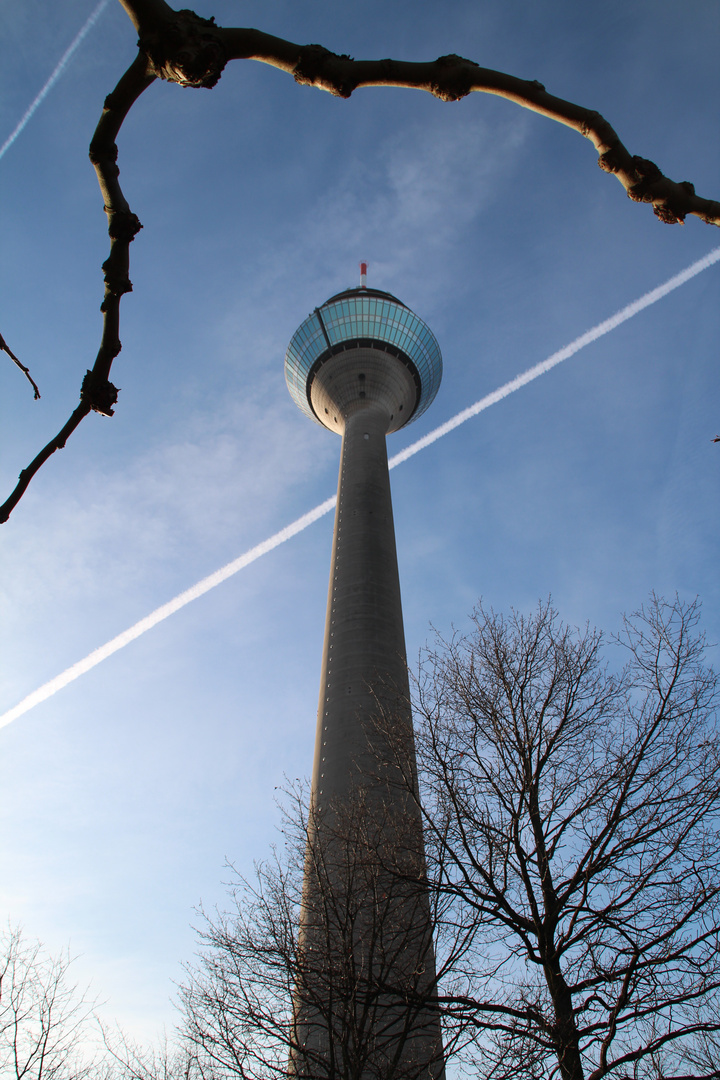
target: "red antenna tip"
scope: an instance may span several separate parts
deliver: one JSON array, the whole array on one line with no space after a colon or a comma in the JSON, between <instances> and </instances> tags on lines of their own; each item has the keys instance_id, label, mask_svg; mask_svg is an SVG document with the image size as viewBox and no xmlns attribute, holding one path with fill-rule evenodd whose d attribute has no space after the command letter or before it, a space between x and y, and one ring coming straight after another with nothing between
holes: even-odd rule
<instances>
[{"instance_id":1,"label":"red antenna tip","mask_svg":"<svg viewBox=\"0 0 720 1080\"><path fill-rule=\"evenodd\" d=\"M367 288L367 262L363 261L360 262L361 280L361 288Z\"/></svg>"}]
</instances>

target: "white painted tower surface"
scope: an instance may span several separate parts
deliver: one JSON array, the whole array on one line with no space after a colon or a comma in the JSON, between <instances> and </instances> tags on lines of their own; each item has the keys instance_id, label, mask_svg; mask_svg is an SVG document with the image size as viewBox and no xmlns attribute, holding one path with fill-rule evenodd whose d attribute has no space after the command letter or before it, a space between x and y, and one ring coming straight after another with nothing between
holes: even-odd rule
<instances>
[{"instance_id":1,"label":"white painted tower surface","mask_svg":"<svg viewBox=\"0 0 720 1080\"><path fill-rule=\"evenodd\" d=\"M307 416L343 436L320 688L295 997L295 1044L290 1063L291 1075L316 1080L353 1076L360 1080L438 1080L444 1076L440 1024L434 1004L435 964L415 771L415 755L395 539L385 437L423 413L437 394L443 368L438 342L424 323L392 294L366 287L366 265L361 263L361 286L335 295L303 321L288 347L284 370L291 395Z\"/></svg>"}]
</instances>

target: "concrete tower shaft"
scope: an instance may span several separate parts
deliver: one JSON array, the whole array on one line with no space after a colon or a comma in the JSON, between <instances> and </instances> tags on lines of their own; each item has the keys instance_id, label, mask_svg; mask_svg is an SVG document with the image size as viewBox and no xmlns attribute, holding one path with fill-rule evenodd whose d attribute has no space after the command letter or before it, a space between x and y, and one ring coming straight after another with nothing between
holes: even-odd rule
<instances>
[{"instance_id":1,"label":"concrete tower shaft","mask_svg":"<svg viewBox=\"0 0 720 1080\"><path fill-rule=\"evenodd\" d=\"M294 336L286 357L286 376L292 396L307 416L342 435L342 442L317 723L301 921L297 946L304 963L297 980L294 1018L297 1044L290 1061L290 1075L315 1080L348 1075L364 1080L443 1080L444 1070L439 1018L435 1006L435 966L425 868L422 821L417 794L414 745L397 556L385 436L419 415L435 396L441 373L440 349L424 323L390 294L360 288L335 296L306 320Z\"/></svg>"},{"instance_id":2,"label":"concrete tower shaft","mask_svg":"<svg viewBox=\"0 0 720 1080\"><path fill-rule=\"evenodd\" d=\"M385 436L390 414L385 406L375 402L351 409L345 419L336 510L321 678L312 796L317 808L348 799L357 787L376 786L380 792L380 763L392 760L387 747L380 753L377 719L380 709L395 717L411 739L408 680L401 599ZM413 756L412 744L405 751Z\"/></svg>"}]
</instances>

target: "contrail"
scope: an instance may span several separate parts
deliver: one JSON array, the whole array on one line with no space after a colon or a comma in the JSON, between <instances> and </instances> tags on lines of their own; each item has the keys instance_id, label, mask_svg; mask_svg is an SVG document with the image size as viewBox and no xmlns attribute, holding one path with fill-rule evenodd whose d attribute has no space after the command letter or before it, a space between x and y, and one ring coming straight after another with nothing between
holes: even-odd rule
<instances>
[{"instance_id":1,"label":"contrail","mask_svg":"<svg viewBox=\"0 0 720 1080\"><path fill-rule=\"evenodd\" d=\"M661 285L647 293L583 334L567 345L462 411L390 459L389 468L397 466L481 412L526 385L656 302L720 260L720 246Z\"/></svg>"},{"instance_id":2,"label":"contrail","mask_svg":"<svg viewBox=\"0 0 720 1080\"><path fill-rule=\"evenodd\" d=\"M0 728L5 726L67 685L189 603L203 595L278 546L304 530L333 509L337 498L332 496L270 537L183 592L27 696L17 705L0 716ZM548 371L637 314L720 260L720 246L661 285L620 310L541 362L535 365L456 415L390 459L389 466L394 468L465 422Z\"/></svg>"},{"instance_id":3,"label":"contrail","mask_svg":"<svg viewBox=\"0 0 720 1080\"><path fill-rule=\"evenodd\" d=\"M111 640L26 697L16 706L0 716L1 728L46 699L186 605L204 594L306 528L334 508L337 498L333 496L259 544L155 610L128 629Z\"/></svg>"},{"instance_id":4,"label":"contrail","mask_svg":"<svg viewBox=\"0 0 720 1080\"><path fill-rule=\"evenodd\" d=\"M101 0L99 2L65 52L41 90L32 102L13 131L0 148L0 160L24 129L37 109L59 78L75 52L89 31L100 16L110 0Z\"/></svg>"}]
</instances>

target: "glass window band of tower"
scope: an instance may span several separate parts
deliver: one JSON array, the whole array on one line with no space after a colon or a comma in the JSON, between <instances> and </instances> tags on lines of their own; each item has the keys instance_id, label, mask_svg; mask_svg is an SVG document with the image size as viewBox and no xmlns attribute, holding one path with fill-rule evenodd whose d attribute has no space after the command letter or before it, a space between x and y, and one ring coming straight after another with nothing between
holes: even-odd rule
<instances>
[{"instance_id":1,"label":"glass window band of tower","mask_svg":"<svg viewBox=\"0 0 720 1080\"><path fill-rule=\"evenodd\" d=\"M322 363L338 350L359 345L382 348L403 360L420 383L420 391L412 419L422 414L429 406L436 395L442 377L442 359L437 340L423 321L392 295L375 290L347 290L321 305L319 315L315 311L299 326L288 347L285 359L285 373L289 391L299 408L318 423L309 402L309 388L311 377Z\"/></svg>"}]
</instances>

